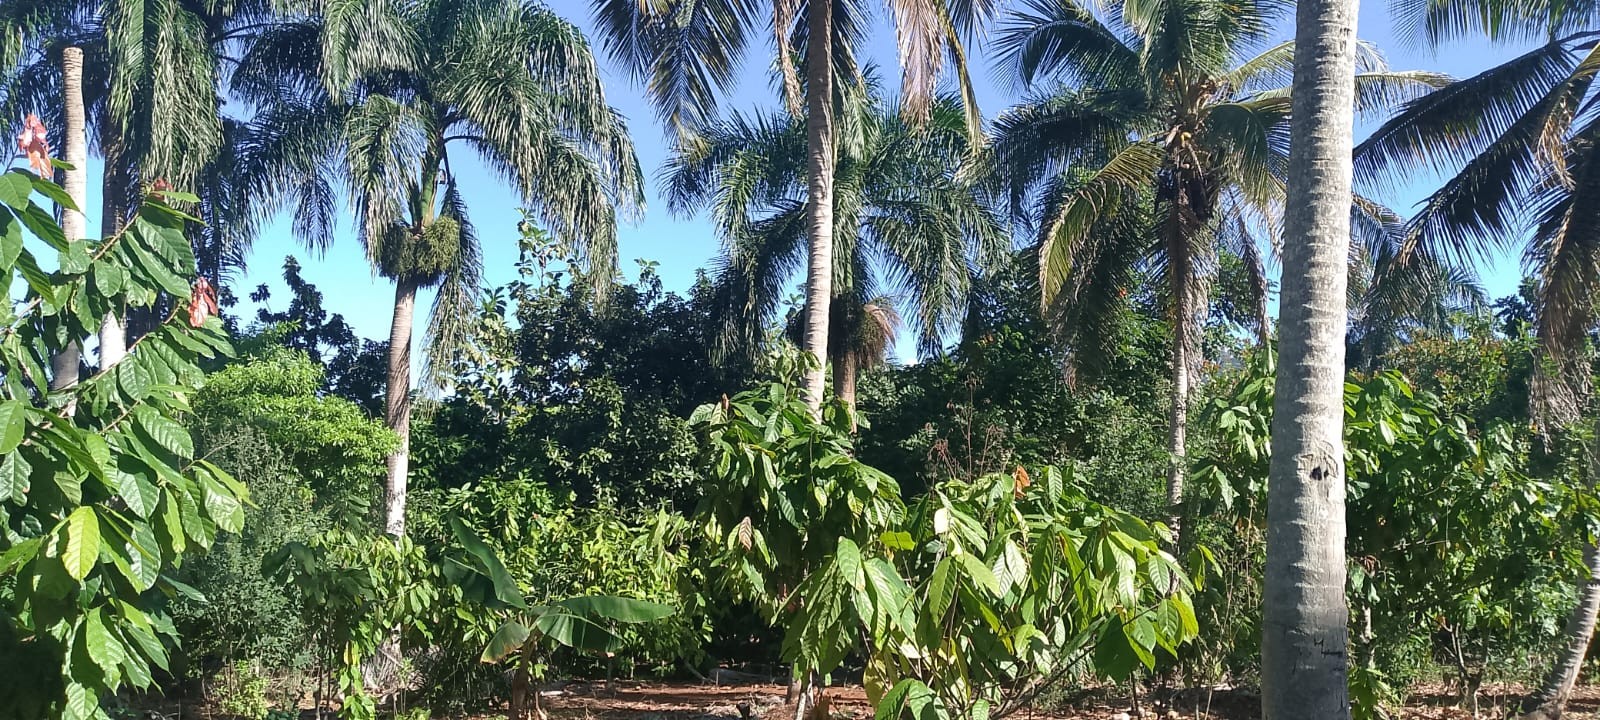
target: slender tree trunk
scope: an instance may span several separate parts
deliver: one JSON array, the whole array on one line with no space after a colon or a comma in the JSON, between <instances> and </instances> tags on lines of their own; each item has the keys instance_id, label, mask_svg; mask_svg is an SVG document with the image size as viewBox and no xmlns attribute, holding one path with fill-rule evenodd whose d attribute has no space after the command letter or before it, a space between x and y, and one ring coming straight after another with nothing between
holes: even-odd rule
<instances>
[{"instance_id":1,"label":"slender tree trunk","mask_svg":"<svg viewBox=\"0 0 1600 720\"><path fill-rule=\"evenodd\" d=\"M1272 338L1272 321L1268 309L1268 299L1265 291L1257 301L1256 308L1258 326L1257 331L1257 339L1259 347L1264 349L1270 346Z\"/></svg>"},{"instance_id":2,"label":"slender tree trunk","mask_svg":"<svg viewBox=\"0 0 1600 720\"><path fill-rule=\"evenodd\" d=\"M409 457L409 431L411 411L410 390L411 344L417 284L412 280L397 280L388 356L386 410L385 417L387 426L399 436L399 445L387 459L387 473L385 499L385 531L396 538L404 537Z\"/></svg>"},{"instance_id":3,"label":"slender tree trunk","mask_svg":"<svg viewBox=\"0 0 1600 720\"><path fill-rule=\"evenodd\" d=\"M1171 369L1171 405L1169 413L1167 499L1171 522L1175 531L1180 527L1186 468L1185 456L1187 420L1192 374L1192 355L1196 353L1191 305L1187 283L1175 280L1174 285L1178 292L1174 298L1175 311L1173 354Z\"/></svg>"},{"instance_id":4,"label":"slender tree trunk","mask_svg":"<svg viewBox=\"0 0 1600 720\"><path fill-rule=\"evenodd\" d=\"M1302 0L1297 6L1292 112L1279 335L1280 357L1276 379L1269 482L1262 650L1263 716L1269 720L1345 720L1351 716L1348 693L1348 611L1345 593L1345 472L1342 440L1347 268L1351 192L1356 0Z\"/></svg>"},{"instance_id":5,"label":"slender tree trunk","mask_svg":"<svg viewBox=\"0 0 1600 720\"><path fill-rule=\"evenodd\" d=\"M87 156L85 114L82 86L83 54L81 47L69 47L62 50L63 106L64 115L63 140L63 160L74 167L64 172L63 188L78 209L62 207L62 228L68 240L79 240L87 237L87 222L82 210L87 205ZM52 377L49 389L54 392L68 389L78 384L82 352L81 338L73 338L52 360Z\"/></svg>"},{"instance_id":6,"label":"slender tree trunk","mask_svg":"<svg viewBox=\"0 0 1600 720\"><path fill-rule=\"evenodd\" d=\"M812 355L817 362L805 374L804 389L806 400L813 413L819 415L825 389L825 367L827 358L833 266L834 117L832 112L833 96L831 45L832 31L832 6L830 1L811 2L808 12L808 41L806 49L808 154L808 224L809 258L806 286L806 322L803 351Z\"/></svg>"},{"instance_id":7,"label":"slender tree trunk","mask_svg":"<svg viewBox=\"0 0 1600 720\"><path fill-rule=\"evenodd\" d=\"M1526 699L1521 708L1524 720L1557 720L1563 717L1565 707L1579 676L1596 628L1597 615L1600 611L1600 549L1593 542L1585 544L1584 557L1585 575L1579 588L1578 601L1567 620L1562 633L1563 643L1560 655L1548 672L1538 692ZM1587 481L1592 488L1600 479L1600 433L1591 447ZM1600 419L1595 430L1600 431Z\"/></svg>"},{"instance_id":8,"label":"slender tree trunk","mask_svg":"<svg viewBox=\"0 0 1600 720\"><path fill-rule=\"evenodd\" d=\"M857 385L859 370L856 356L849 352L845 352L833 359L834 387L836 396L847 406L854 409L856 403Z\"/></svg>"},{"instance_id":9,"label":"slender tree trunk","mask_svg":"<svg viewBox=\"0 0 1600 720\"><path fill-rule=\"evenodd\" d=\"M102 199L101 237L110 237L116 234L122 221L127 181L121 150L121 145L116 132L108 120L102 130L104 165L104 175ZM125 357L127 344L124 320L119 310L114 309L104 316L99 333L100 366L102 371L113 366Z\"/></svg>"}]
</instances>

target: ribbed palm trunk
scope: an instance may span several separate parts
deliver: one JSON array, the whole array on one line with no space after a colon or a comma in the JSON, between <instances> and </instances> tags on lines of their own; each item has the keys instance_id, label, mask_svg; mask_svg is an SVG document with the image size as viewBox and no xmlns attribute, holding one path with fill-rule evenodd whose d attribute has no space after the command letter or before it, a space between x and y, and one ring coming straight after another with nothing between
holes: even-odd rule
<instances>
[{"instance_id":1,"label":"ribbed palm trunk","mask_svg":"<svg viewBox=\"0 0 1600 720\"><path fill-rule=\"evenodd\" d=\"M1348 611L1345 593L1345 473L1342 436L1349 208L1351 201L1356 0L1303 0L1297 5L1290 156L1288 166L1279 336L1280 356L1276 379L1269 482L1262 649L1263 717L1269 720L1345 720L1351 716L1348 692Z\"/></svg>"},{"instance_id":2,"label":"ribbed palm trunk","mask_svg":"<svg viewBox=\"0 0 1600 720\"><path fill-rule=\"evenodd\" d=\"M64 189L78 209L62 208L62 228L68 240L78 240L87 237L87 220L81 210L87 203L87 157L85 111L82 86L83 54L80 47L63 48L62 61L64 127L63 132L63 159L74 168L64 172ZM81 342L75 339L52 358L51 391L62 391L75 386L79 380L82 350Z\"/></svg>"},{"instance_id":3,"label":"ribbed palm trunk","mask_svg":"<svg viewBox=\"0 0 1600 720\"><path fill-rule=\"evenodd\" d=\"M805 327L803 350L817 359L815 365L806 372L804 383L805 398L813 413L819 415L824 396L833 272L834 128L831 48L832 22L830 2L814 2L808 8L808 32L813 41L807 43L806 56L807 87L806 91L808 142L808 245L809 257L805 296L806 300Z\"/></svg>"},{"instance_id":4,"label":"ribbed palm trunk","mask_svg":"<svg viewBox=\"0 0 1600 720\"><path fill-rule=\"evenodd\" d=\"M410 390L411 346L413 330L415 303L418 286L414 280L401 279L396 282L396 289L388 355L385 419L387 426L398 435L399 443L394 452L388 456L385 492L385 531L396 538L404 537L409 463L409 429L411 414Z\"/></svg>"},{"instance_id":5,"label":"ribbed palm trunk","mask_svg":"<svg viewBox=\"0 0 1600 720\"><path fill-rule=\"evenodd\" d=\"M1548 672L1538 692L1528 698L1522 705L1523 720L1556 720L1563 717L1566 705L1580 674L1596 628L1597 615L1600 611L1600 549L1592 543L1587 543L1584 552L1585 575L1579 588L1578 601L1567 620L1562 633L1563 643L1560 655ZM1591 447L1587 481L1592 489L1600 480L1600 439ZM1597 420L1596 438L1600 438L1600 420Z\"/></svg>"},{"instance_id":6,"label":"ribbed palm trunk","mask_svg":"<svg viewBox=\"0 0 1600 720\"><path fill-rule=\"evenodd\" d=\"M1169 272L1173 272L1174 336L1171 370L1171 406L1169 412L1167 499L1171 523L1176 530L1181 527L1186 467L1185 455L1188 412L1195 361L1199 351L1197 339L1198 331L1193 311L1193 299L1194 289L1183 275L1187 272L1186 262L1182 271L1177 262Z\"/></svg>"}]
</instances>

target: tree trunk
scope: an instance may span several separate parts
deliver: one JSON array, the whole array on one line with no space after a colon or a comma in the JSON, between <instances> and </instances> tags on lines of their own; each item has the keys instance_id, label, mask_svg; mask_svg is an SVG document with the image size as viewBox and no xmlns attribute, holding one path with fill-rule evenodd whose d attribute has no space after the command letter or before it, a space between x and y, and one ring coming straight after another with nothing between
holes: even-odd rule
<instances>
[{"instance_id":1,"label":"tree trunk","mask_svg":"<svg viewBox=\"0 0 1600 720\"><path fill-rule=\"evenodd\" d=\"M832 114L833 96L831 45L832 31L832 3L827 1L810 3L808 13L808 41L806 50L808 154L808 225L809 259L806 286L806 322L803 351L813 356L815 363L806 371L803 388L806 400L814 415L819 416L825 390L825 367L827 356L833 273L834 119Z\"/></svg>"},{"instance_id":2,"label":"tree trunk","mask_svg":"<svg viewBox=\"0 0 1600 720\"><path fill-rule=\"evenodd\" d=\"M1186 464L1185 456L1187 420L1192 374L1192 357L1197 351L1194 340L1194 320L1188 284L1175 276L1173 283L1176 292L1173 300L1175 308L1173 355L1171 369L1171 405L1169 413L1167 503L1172 527L1177 532L1181 527L1181 505L1183 501Z\"/></svg>"},{"instance_id":3,"label":"tree trunk","mask_svg":"<svg viewBox=\"0 0 1600 720\"><path fill-rule=\"evenodd\" d=\"M126 176L119 139L109 120L102 129L102 142L104 161L104 174L102 200L101 234L105 239L114 236L120 228L127 188ZM113 366L125 357L127 344L124 321L120 311L113 309L103 317L99 335L100 367L102 371Z\"/></svg>"},{"instance_id":4,"label":"tree trunk","mask_svg":"<svg viewBox=\"0 0 1600 720\"><path fill-rule=\"evenodd\" d=\"M1272 320L1268 308L1268 294L1264 291L1256 304L1257 324L1257 339L1259 347L1264 349L1270 346L1272 339Z\"/></svg>"},{"instance_id":5,"label":"tree trunk","mask_svg":"<svg viewBox=\"0 0 1600 720\"><path fill-rule=\"evenodd\" d=\"M1578 679L1596 627L1597 614L1600 610L1600 549L1593 543L1586 543L1584 553L1585 576L1579 588L1578 601L1567 620L1562 633L1563 645L1561 653L1549 671L1539 691L1525 700L1521 708L1524 720L1557 720L1563 716L1566 704ZM1587 480L1592 488L1600 479L1600 435L1596 435L1595 445L1590 448L1590 463ZM1600 431L1600 419L1596 428Z\"/></svg>"},{"instance_id":6,"label":"tree trunk","mask_svg":"<svg viewBox=\"0 0 1600 720\"><path fill-rule=\"evenodd\" d=\"M1269 720L1347 720L1350 716L1348 689L1348 612L1345 593L1345 472L1342 440L1347 268L1351 192L1356 0L1302 0L1297 7L1291 124L1279 336L1280 351L1271 439L1262 649L1262 715Z\"/></svg>"},{"instance_id":7,"label":"tree trunk","mask_svg":"<svg viewBox=\"0 0 1600 720\"><path fill-rule=\"evenodd\" d=\"M64 234L69 241L81 240L87 236L87 222L82 210L87 205L87 158L85 112L82 86L83 54L81 47L69 47L62 50L63 109L64 119L62 150L63 160L74 168L64 171L63 187L78 209L63 207L61 224ZM79 382L82 347L81 338L73 338L52 360L52 377L49 388L53 392L67 390Z\"/></svg>"},{"instance_id":8,"label":"tree trunk","mask_svg":"<svg viewBox=\"0 0 1600 720\"><path fill-rule=\"evenodd\" d=\"M414 281L402 279L397 282L388 356L386 409L385 418L387 426L399 436L399 445L388 458L385 500L385 531L398 539L405 535L405 514L409 457L409 430L411 411L410 392L411 345L415 300L418 288Z\"/></svg>"},{"instance_id":9,"label":"tree trunk","mask_svg":"<svg viewBox=\"0 0 1600 720\"><path fill-rule=\"evenodd\" d=\"M859 368L856 356L850 352L844 352L833 360L834 383L835 395L847 406L853 410L856 403L857 380L859 373Z\"/></svg>"}]
</instances>

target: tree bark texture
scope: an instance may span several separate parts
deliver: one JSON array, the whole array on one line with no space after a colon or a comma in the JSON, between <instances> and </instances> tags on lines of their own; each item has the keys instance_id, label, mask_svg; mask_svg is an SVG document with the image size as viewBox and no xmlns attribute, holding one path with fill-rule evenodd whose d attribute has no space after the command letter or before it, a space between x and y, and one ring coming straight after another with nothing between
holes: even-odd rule
<instances>
[{"instance_id":1,"label":"tree bark texture","mask_svg":"<svg viewBox=\"0 0 1600 720\"><path fill-rule=\"evenodd\" d=\"M388 357L385 417L386 424L399 438L399 445L387 458L387 473L385 491L385 531L396 538L404 537L409 463L409 430L411 414L410 379L415 301L418 288L414 281L402 279L397 281Z\"/></svg>"},{"instance_id":2,"label":"tree bark texture","mask_svg":"<svg viewBox=\"0 0 1600 720\"><path fill-rule=\"evenodd\" d=\"M1345 593L1345 473L1342 438L1349 210L1351 203L1356 0L1303 0L1297 6L1290 153L1288 173L1279 336L1280 351L1271 439L1262 650L1263 716L1269 720L1345 720L1351 716L1348 693L1348 611Z\"/></svg>"},{"instance_id":3,"label":"tree bark texture","mask_svg":"<svg viewBox=\"0 0 1600 720\"><path fill-rule=\"evenodd\" d=\"M805 374L803 391L813 414L819 415L824 396L833 277L833 206L835 161L831 43L823 39L832 39L832 5L828 2L815 2L808 7L808 42L806 47L808 160L808 267L805 295L806 308L803 350L815 359Z\"/></svg>"},{"instance_id":4,"label":"tree bark texture","mask_svg":"<svg viewBox=\"0 0 1600 720\"><path fill-rule=\"evenodd\" d=\"M78 209L63 207L61 225L65 236L71 241L87 238L87 222L82 210L87 205L87 145L85 111L82 85L83 53L80 47L67 47L62 50L63 106L64 124L62 138L62 159L74 168L64 171L63 188ZM75 386L79 380L82 351L81 339L75 338L52 358L51 391L62 391Z\"/></svg>"}]
</instances>

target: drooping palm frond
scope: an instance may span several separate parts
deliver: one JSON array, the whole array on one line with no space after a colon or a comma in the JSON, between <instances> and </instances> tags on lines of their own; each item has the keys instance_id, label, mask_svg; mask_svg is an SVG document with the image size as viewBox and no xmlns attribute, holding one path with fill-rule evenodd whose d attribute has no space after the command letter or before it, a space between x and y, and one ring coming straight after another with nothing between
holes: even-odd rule
<instances>
[{"instance_id":1,"label":"drooping palm frond","mask_svg":"<svg viewBox=\"0 0 1600 720\"><path fill-rule=\"evenodd\" d=\"M1460 80L1408 103L1401 111L1370 134L1355 150L1356 181L1369 186L1386 187L1398 179L1397 168L1412 172L1421 167L1440 173L1453 173L1487 149L1567 79L1576 62L1571 53L1572 39L1555 40L1474 76Z\"/></svg>"},{"instance_id":2,"label":"drooping palm frond","mask_svg":"<svg viewBox=\"0 0 1600 720\"><path fill-rule=\"evenodd\" d=\"M971 277L1006 253L1001 223L959 169L968 149L965 122L959 103L944 97L922 121L904 117L878 98L852 97L839 113L849 117L851 141L840 144L835 181L834 226L834 295L862 306L877 295L875 288L886 282L914 320L921 349L931 353L957 328L964 315ZM752 116L735 115L681 146L665 166L662 178L670 203L678 213L707 208L725 248L717 284L724 301L736 303L740 311L727 315L739 327L723 334L748 348L772 322L784 288L805 249L804 218L807 173L804 119L780 115ZM777 278L756 276L757 272L778 272Z\"/></svg>"},{"instance_id":3,"label":"drooping palm frond","mask_svg":"<svg viewBox=\"0 0 1600 720\"><path fill-rule=\"evenodd\" d=\"M1083 87L1104 88L1121 88L1137 86L1142 68L1139 51L1101 21L1086 7L1070 0L1029 0L1001 28L994 42L1005 79L1020 86L1028 86L1045 77L1061 77Z\"/></svg>"},{"instance_id":4,"label":"drooping palm frond","mask_svg":"<svg viewBox=\"0 0 1600 720\"><path fill-rule=\"evenodd\" d=\"M1147 99L1142 90L1115 91L1071 91L1030 98L1029 102L1003 113L993 123L991 140L974 173L990 187L993 193L1003 196L1013 221L1026 222L1032 209L1030 201L1041 184L1088 163L1096 163L1127 142L1129 135L1155 131L1155 124L1150 121Z\"/></svg>"},{"instance_id":5,"label":"drooping palm frond","mask_svg":"<svg viewBox=\"0 0 1600 720\"><path fill-rule=\"evenodd\" d=\"M1137 205L1130 202L1154 186L1164 158L1160 148L1152 143L1129 143L1100 167L1079 182L1054 182L1046 194L1039 216L1044 220L1039 232L1040 284L1043 306L1051 306L1080 263L1079 259L1090 245L1094 228L1105 218L1123 211L1134 211Z\"/></svg>"},{"instance_id":6,"label":"drooping palm frond","mask_svg":"<svg viewBox=\"0 0 1600 720\"><path fill-rule=\"evenodd\" d=\"M1593 12L1567 0L1556 2L1549 0L1395 0L1390 6L1400 37L1411 44L1436 46L1450 41L1469 37L1484 36L1495 42L1522 40L1539 40L1580 30L1593 19Z\"/></svg>"},{"instance_id":7,"label":"drooping palm frond","mask_svg":"<svg viewBox=\"0 0 1600 720\"><path fill-rule=\"evenodd\" d=\"M1369 367L1414 331L1447 332L1457 314L1479 312L1489 304L1474 270L1431 253L1429 247L1416 245L1407 237L1412 230L1404 218L1392 210L1358 194L1351 209L1352 242L1347 304L1350 309L1350 336L1360 349L1359 355Z\"/></svg>"},{"instance_id":8,"label":"drooping palm frond","mask_svg":"<svg viewBox=\"0 0 1600 720\"><path fill-rule=\"evenodd\" d=\"M739 66L761 5L751 0L712 0L682 4L628 0L596 0L591 7L606 48L638 82L643 82L663 124L671 134L692 134L716 116L719 95L737 82ZM784 12L791 19L796 13Z\"/></svg>"},{"instance_id":9,"label":"drooping palm frond","mask_svg":"<svg viewBox=\"0 0 1600 720\"><path fill-rule=\"evenodd\" d=\"M468 343L475 316L473 309L479 305L482 282L482 264L480 240L467 212L467 204L455 176L449 176L442 201L440 216L452 220L458 227L457 236L456 259L441 279L429 317L423 364L424 382L436 386L445 377L453 351Z\"/></svg>"}]
</instances>

